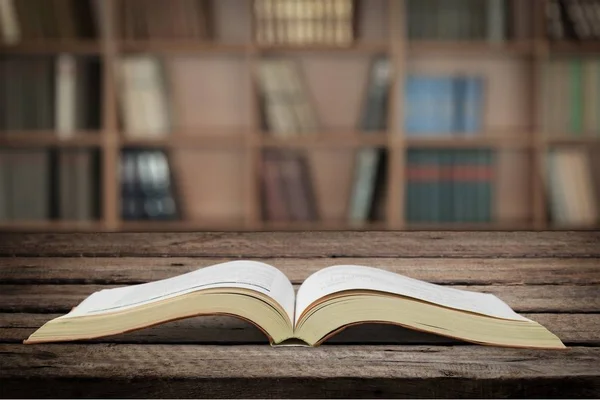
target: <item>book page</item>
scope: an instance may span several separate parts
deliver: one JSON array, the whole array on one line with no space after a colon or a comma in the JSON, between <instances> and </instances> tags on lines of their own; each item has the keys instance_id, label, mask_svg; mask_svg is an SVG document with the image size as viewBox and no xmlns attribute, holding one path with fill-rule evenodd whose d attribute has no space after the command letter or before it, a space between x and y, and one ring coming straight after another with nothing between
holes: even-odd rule
<instances>
[{"instance_id":1,"label":"book page","mask_svg":"<svg viewBox=\"0 0 600 400\"><path fill-rule=\"evenodd\" d=\"M293 321L294 306L294 289L288 278L279 270L267 264L253 261L233 261L199 269L192 272L166 279L148 283L113 289L102 290L91 295L63 318L75 317L117 311L205 289L216 288L240 288L253 290L268 295L280 304L290 318L290 322Z\"/></svg>"},{"instance_id":2,"label":"book page","mask_svg":"<svg viewBox=\"0 0 600 400\"><path fill-rule=\"evenodd\" d=\"M322 297L335 293L350 290L371 290L391 293L417 299L451 308L499 318L515 320L529 320L516 313L505 303L494 295L490 294L471 292L437 285L407 277L387 271L369 267L348 265L341 265L323 269L309 276L302 285L297 293L296 304L295 325L300 316L310 304Z\"/></svg>"}]
</instances>

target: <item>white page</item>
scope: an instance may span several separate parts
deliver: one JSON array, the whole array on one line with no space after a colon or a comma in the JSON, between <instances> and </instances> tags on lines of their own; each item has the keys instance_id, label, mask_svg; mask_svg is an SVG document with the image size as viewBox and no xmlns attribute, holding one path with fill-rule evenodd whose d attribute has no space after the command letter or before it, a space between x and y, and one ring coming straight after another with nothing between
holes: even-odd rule
<instances>
[{"instance_id":1,"label":"white page","mask_svg":"<svg viewBox=\"0 0 600 400\"><path fill-rule=\"evenodd\" d=\"M387 271L369 267L348 265L332 266L318 271L307 278L298 291L296 299L295 325L303 311L312 303L322 297L334 293L349 290L360 289L387 292L417 299L451 308L477 313L499 318L515 320L529 320L514 312L508 305L492 294L476 293L437 285L407 277Z\"/></svg>"},{"instance_id":2,"label":"white page","mask_svg":"<svg viewBox=\"0 0 600 400\"><path fill-rule=\"evenodd\" d=\"M204 289L225 287L249 289L268 295L281 305L293 322L294 304L294 289L287 277L279 270L267 264L253 261L232 261L196 270L192 272L166 279L148 283L119 288L103 290L95 293L87 298L73 310L62 318L105 313L118 311Z\"/></svg>"}]
</instances>

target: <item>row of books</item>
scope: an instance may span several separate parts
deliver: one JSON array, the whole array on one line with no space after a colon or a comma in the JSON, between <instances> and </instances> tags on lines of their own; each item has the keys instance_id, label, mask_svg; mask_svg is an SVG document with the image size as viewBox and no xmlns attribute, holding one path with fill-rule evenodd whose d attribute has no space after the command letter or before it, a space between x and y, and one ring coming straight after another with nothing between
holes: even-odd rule
<instances>
[{"instance_id":1,"label":"row of books","mask_svg":"<svg viewBox=\"0 0 600 400\"><path fill-rule=\"evenodd\" d=\"M255 39L257 43L266 45L279 44L323 44L346 45L351 44L354 39L354 32L355 2L351 0L254 0Z\"/></svg>"},{"instance_id":2,"label":"row of books","mask_svg":"<svg viewBox=\"0 0 600 400\"><path fill-rule=\"evenodd\" d=\"M570 136L593 135L600 136L600 60L589 58L584 59L578 58L571 58L567 59L553 59L545 65L543 90L544 108L543 116L544 130L551 135L566 135Z\"/></svg>"},{"instance_id":3,"label":"row of books","mask_svg":"<svg viewBox=\"0 0 600 400\"><path fill-rule=\"evenodd\" d=\"M409 75L406 80L405 91L405 129L407 136L447 136L453 134L468 136L481 132L483 103L484 95L483 90L484 86L482 77L474 76L435 76Z\"/></svg>"},{"instance_id":4,"label":"row of books","mask_svg":"<svg viewBox=\"0 0 600 400\"><path fill-rule=\"evenodd\" d=\"M43 56L21 56L0 58L0 130L56 130L59 135L72 135L76 129L89 130L100 129L101 103L100 89L101 77L100 61L96 58L76 58L70 55L61 55L57 57Z\"/></svg>"},{"instance_id":5,"label":"row of books","mask_svg":"<svg viewBox=\"0 0 600 400\"><path fill-rule=\"evenodd\" d=\"M98 218L99 212L99 167L97 154L87 150L54 150L2 149L0 153L0 221L47 220L53 218L58 218L63 220L82 221Z\"/></svg>"},{"instance_id":6,"label":"row of books","mask_svg":"<svg viewBox=\"0 0 600 400\"><path fill-rule=\"evenodd\" d=\"M595 226L600 220L600 210L598 205L600 200L600 161L597 148L591 151L581 148L559 148L550 150L547 159L547 180L548 194L551 219L559 225L570 226Z\"/></svg>"},{"instance_id":7,"label":"row of books","mask_svg":"<svg viewBox=\"0 0 600 400\"><path fill-rule=\"evenodd\" d=\"M159 1L137 0L118 1L118 24L121 37L127 39L206 39L211 37L213 30L211 24L213 20L211 10L211 1L205 0L179 0Z\"/></svg>"},{"instance_id":8,"label":"row of books","mask_svg":"<svg viewBox=\"0 0 600 400\"><path fill-rule=\"evenodd\" d=\"M430 223L443 222L456 222L475 223L490 222L492 218L493 180L495 167L494 159L492 151L483 149L438 150L434 149L409 149L407 156L406 181L406 218L408 222Z\"/></svg>"},{"instance_id":9,"label":"row of books","mask_svg":"<svg viewBox=\"0 0 600 400\"><path fill-rule=\"evenodd\" d=\"M0 37L4 43L13 44L22 40L91 38L96 37L99 25L97 5L97 1L85 0L0 0Z\"/></svg>"},{"instance_id":10,"label":"row of books","mask_svg":"<svg viewBox=\"0 0 600 400\"><path fill-rule=\"evenodd\" d=\"M600 37L600 1L596 0L546 0L546 22L547 34L550 39L557 40L598 40Z\"/></svg>"}]
</instances>

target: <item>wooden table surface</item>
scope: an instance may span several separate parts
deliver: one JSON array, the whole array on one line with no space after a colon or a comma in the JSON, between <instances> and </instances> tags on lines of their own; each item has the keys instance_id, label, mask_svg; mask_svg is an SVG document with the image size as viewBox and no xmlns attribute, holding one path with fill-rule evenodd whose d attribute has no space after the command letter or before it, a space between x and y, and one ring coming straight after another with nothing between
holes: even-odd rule
<instances>
[{"instance_id":1,"label":"wooden table surface","mask_svg":"<svg viewBox=\"0 0 600 400\"><path fill-rule=\"evenodd\" d=\"M0 397L420 397L600 397L600 232L284 232L274 233L0 234ZM350 328L318 348L271 348L256 327L231 317L199 317L100 340L63 344L24 345L20 342L46 321L67 312L89 294L100 289L147 282L184 273L200 267L238 258L262 260L279 268L297 285L313 272L330 265L349 263L378 267L439 284L496 294L520 313L545 325L562 339L569 348L564 351L510 349L471 345L391 326L369 325Z\"/></svg>"}]
</instances>

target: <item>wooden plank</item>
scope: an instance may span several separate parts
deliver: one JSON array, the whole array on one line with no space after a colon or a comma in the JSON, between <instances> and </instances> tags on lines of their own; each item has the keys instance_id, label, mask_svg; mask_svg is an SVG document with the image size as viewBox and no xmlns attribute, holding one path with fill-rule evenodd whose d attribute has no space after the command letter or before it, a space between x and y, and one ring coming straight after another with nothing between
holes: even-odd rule
<instances>
[{"instance_id":1,"label":"wooden plank","mask_svg":"<svg viewBox=\"0 0 600 400\"><path fill-rule=\"evenodd\" d=\"M216 344L266 344L267 340L264 334L252 324L243 320L227 316L205 316L176 321L129 333L90 341L96 343L171 344L193 343ZM415 331L391 325L366 324L350 327L331 338L324 344L457 344L456 340ZM600 314L551 314L525 313L524 316L540 323L558 336L567 345L600 346ZM20 343L43 324L62 314L0 313L0 343Z\"/></svg>"},{"instance_id":2,"label":"wooden plank","mask_svg":"<svg viewBox=\"0 0 600 400\"><path fill-rule=\"evenodd\" d=\"M268 346L109 345L33 345L5 344L0 346L2 357L0 372L0 397L128 397L132 396L159 397L321 397L325 394L329 397L600 397L600 348L576 347L563 351L551 351L495 348L480 346L324 346L318 348L272 348Z\"/></svg>"},{"instance_id":3,"label":"wooden plank","mask_svg":"<svg viewBox=\"0 0 600 400\"><path fill-rule=\"evenodd\" d=\"M252 257L417 257L450 258L476 257L505 258L590 257L600 257L600 231L564 232L267 232L147 233L80 233L76 234L44 233L0 233L0 256L65 256L70 257L93 256L139 256L143 257L164 256L233 257L239 258Z\"/></svg>"},{"instance_id":4,"label":"wooden plank","mask_svg":"<svg viewBox=\"0 0 600 400\"><path fill-rule=\"evenodd\" d=\"M477 258L461 259L417 258L314 258L307 259L275 258L273 259L255 259L279 268L294 283L301 283L311 274L327 266L350 264L372 266L438 284L461 284L470 285L495 284L516 285L527 284L531 285L548 284L600 284L600 261L593 258L550 258L528 259ZM65 257L8 257L0 259L0 282L15 284L135 284L173 277L204 267L232 260L228 258L158 257L154 258L134 257L115 258Z\"/></svg>"},{"instance_id":5,"label":"wooden plank","mask_svg":"<svg viewBox=\"0 0 600 400\"><path fill-rule=\"evenodd\" d=\"M495 294L507 303L518 312L554 312L577 313L591 313L600 312L600 299L598 286L590 285L547 285L525 286L478 285L468 286L456 285L451 287L479 292L485 292ZM110 285L0 285L0 312L66 313L89 295L96 291L120 286Z\"/></svg>"}]
</instances>

